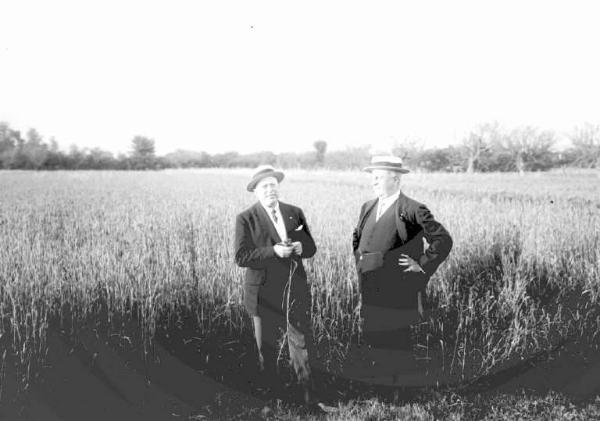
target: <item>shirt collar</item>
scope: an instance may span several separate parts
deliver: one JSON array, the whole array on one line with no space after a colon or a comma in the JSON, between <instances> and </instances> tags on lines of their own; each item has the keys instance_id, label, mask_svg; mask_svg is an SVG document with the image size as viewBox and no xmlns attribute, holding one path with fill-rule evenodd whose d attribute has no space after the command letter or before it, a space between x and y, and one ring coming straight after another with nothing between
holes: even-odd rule
<instances>
[{"instance_id":1,"label":"shirt collar","mask_svg":"<svg viewBox=\"0 0 600 421\"><path fill-rule=\"evenodd\" d=\"M259 200L259 202L261 205L270 216L272 211L274 208L276 212L280 213L279 205L279 201L276 202L275 206L271 207L269 207L265 205L261 202Z\"/></svg>"},{"instance_id":2,"label":"shirt collar","mask_svg":"<svg viewBox=\"0 0 600 421\"><path fill-rule=\"evenodd\" d=\"M396 192L385 198L379 198L380 203L383 205L385 205L394 201L399 197L400 191L401 190L396 191Z\"/></svg>"}]
</instances>

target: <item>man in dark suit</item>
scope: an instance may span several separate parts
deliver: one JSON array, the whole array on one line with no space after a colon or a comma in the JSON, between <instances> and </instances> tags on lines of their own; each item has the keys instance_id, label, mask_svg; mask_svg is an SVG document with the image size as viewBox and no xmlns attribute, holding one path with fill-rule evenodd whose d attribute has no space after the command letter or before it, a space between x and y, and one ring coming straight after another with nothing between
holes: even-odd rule
<instances>
[{"instance_id":1,"label":"man in dark suit","mask_svg":"<svg viewBox=\"0 0 600 421\"><path fill-rule=\"evenodd\" d=\"M256 169L247 189L256 195L258 202L238 215L236 219L235 236L235 262L241 267L246 268L244 283L244 306L253 319L260 366L264 369L263 341L272 347L271 351L277 350L283 332L287 341L291 363L300 383L304 386L305 400L310 401L311 385L311 371L309 361L309 353L312 346L311 307L310 291L302 259L312 257L317 250L304 215L300 208L279 201L279 184L284 177L283 173L270 166L261 166Z\"/></svg>"},{"instance_id":2,"label":"man in dark suit","mask_svg":"<svg viewBox=\"0 0 600 421\"><path fill-rule=\"evenodd\" d=\"M436 221L427 207L403 194L400 189L400 176L409 171L403 167L401 159L393 156L373 157L372 164L364 169L371 173L373 188L377 197L362 205L358 223L353 233L353 248L359 279L362 299L363 335L365 342L377 348L402 349L410 346L410 325L418 321L422 308L422 299L428 280L448 255L452 246L452 239L444 227Z\"/></svg>"}]
</instances>

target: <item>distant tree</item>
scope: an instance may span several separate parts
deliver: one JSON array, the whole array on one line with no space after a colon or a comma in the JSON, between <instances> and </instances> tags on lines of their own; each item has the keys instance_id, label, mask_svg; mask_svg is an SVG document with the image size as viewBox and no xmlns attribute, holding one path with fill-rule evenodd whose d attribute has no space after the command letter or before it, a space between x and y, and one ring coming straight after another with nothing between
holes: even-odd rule
<instances>
[{"instance_id":1,"label":"distant tree","mask_svg":"<svg viewBox=\"0 0 600 421\"><path fill-rule=\"evenodd\" d=\"M548 170L554 163L554 156L552 149L555 142L555 134L551 131L542 131L530 126L525 126L514 129L502 137L495 148L496 152L497 164L500 170L511 171L516 171L522 174L526 171Z\"/></svg>"},{"instance_id":2,"label":"distant tree","mask_svg":"<svg viewBox=\"0 0 600 421\"><path fill-rule=\"evenodd\" d=\"M511 152L505 148L505 147L502 143L498 143L491 146L490 154L486 154L485 167L487 171L504 172L508 172L515 171L515 160Z\"/></svg>"},{"instance_id":3,"label":"distant tree","mask_svg":"<svg viewBox=\"0 0 600 421\"><path fill-rule=\"evenodd\" d=\"M135 136L132 141L132 157L136 158L139 157L143 158L155 156L155 144L154 140L143 136Z\"/></svg>"},{"instance_id":4,"label":"distant tree","mask_svg":"<svg viewBox=\"0 0 600 421\"><path fill-rule=\"evenodd\" d=\"M276 164L277 167L285 169L292 168L300 168L300 158L298 154L294 152L284 152L277 155Z\"/></svg>"},{"instance_id":5,"label":"distant tree","mask_svg":"<svg viewBox=\"0 0 600 421\"><path fill-rule=\"evenodd\" d=\"M211 158L209 154L205 152L199 152L179 149L174 152L168 154L164 156L166 166L171 167L180 168L201 167L205 167L209 166L211 162Z\"/></svg>"},{"instance_id":6,"label":"distant tree","mask_svg":"<svg viewBox=\"0 0 600 421\"><path fill-rule=\"evenodd\" d=\"M239 157L240 153L233 151L229 151L231 152L227 152L213 155L211 159L211 166L216 167L230 167L235 166L235 160Z\"/></svg>"},{"instance_id":7,"label":"distant tree","mask_svg":"<svg viewBox=\"0 0 600 421\"><path fill-rule=\"evenodd\" d=\"M27 131L26 138L26 143L37 146L41 145L43 141L43 138L35 128L31 128Z\"/></svg>"},{"instance_id":8,"label":"distant tree","mask_svg":"<svg viewBox=\"0 0 600 421\"><path fill-rule=\"evenodd\" d=\"M447 171L451 166L451 158L448 152L447 148L441 149L434 148L422 151L419 158L420 158L417 166L425 170L434 172Z\"/></svg>"},{"instance_id":9,"label":"distant tree","mask_svg":"<svg viewBox=\"0 0 600 421\"><path fill-rule=\"evenodd\" d=\"M276 163L277 159L276 155L273 152L267 151L253 153L240 155L232 159L229 166L238 167L248 167L253 168L263 164L268 164L273 165Z\"/></svg>"},{"instance_id":10,"label":"distant tree","mask_svg":"<svg viewBox=\"0 0 600 421\"><path fill-rule=\"evenodd\" d=\"M281 168L309 168L314 167L315 163L315 153L312 151L308 151L306 152L290 152L282 153L276 156L276 165Z\"/></svg>"},{"instance_id":11,"label":"distant tree","mask_svg":"<svg viewBox=\"0 0 600 421\"><path fill-rule=\"evenodd\" d=\"M0 154L7 151L11 150L15 147L15 143L12 131L7 123L3 122L0 122Z\"/></svg>"},{"instance_id":12,"label":"distant tree","mask_svg":"<svg viewBox=\"0 0 600 421\"><path fill-rule=\"evenodd\" d=\"M340 170L361 169L368 165L370 159L369 148L368 144L363 146L355 147L338 150L330 151L327 155L325 162L327 168Z\"/></svg>"},{"instance_id":13,"label":"distant tree","mask_svg":"<svg viewBox=\"0 0 600 421\"><path fill-rule=\"evenodd\" d=\"M104 169L112 169L116 167L116 161L112 153L101 149L96 147L85 151L85 156L82 163L82 166L87 169L93 169L97 170Z\"/></svg>"},{"instance_id":14,"label":"distant tree","mask_svg":"<svg viewBox=\"0 0 600 421\"><path fill-rule=\"evenodd\" d=\"M26 137L26 141L23 146L22 152L25 159L25 168L30 169L40 169L44 166L48 153L48 147L43 143L43 139L36 129L32 128L28 130Z\"/></svg>"},{"instance_id":15,"label":"distant tree","mask_svg":"<svg viewBox=\"0 0 600 421\"><path fill-rule=\"evenodd\" d=\"M321 166L324 164L325 158L325 154L327 150L327 142L323 140L318 140L313 143L313 147L315 148L316 154L316 158L315 158L317 165Z\"/></svg>"},{"instance_id":16,"label":"distant tree","mask_svg":"<svg viewBox=\"0 0 600 421\"><path fill-rule=\"evenodd\" d=\"M12 129L7 122L0 122L0 168L5 169L153 169L169 167L179 168L216 166L221 167L254 167L259 164L267 163L284 168L312 168L316 165L334 169L360 169L367 165L372 151L366 146L327 151L327 143L321 139L313 143L314 150L305 152L289 152L277 154L267 151L245 154L229 152L212 155L204 152L178 150L162 157L156 156L154 140L138 135L132 140L130 153L126 155L120 154L115 158L111 153L98 148L82 149L72 145L67 153L60 151L55 138L45 142L36 129L30 129L23 138L20 131ZM587 124L580 128L576 128L569 137L572 142L572 147L559 153L552 150L556 138L554 133L530 127L521 127L508 131L500 128L499 123L486 123L475 128L462 140L461 144L444 148L423 148L419 139L407 139L400 143L395 143L391 152L403 159L408 168L430 171L536 171L561 166L600 167L600 125Z\"/></svg>"},{"instance_id":17,"label":"distant tree","mask_svg":"<svg viewBox=\"0 0 600 421\"><path fill-rule=\"evenodd\" d=\"M392 155L402 158L403 165L409 168L414 168L418 167L421 160L421 155L424 151L423 142L421 139L415 138L408 138L403 141L399 142L394 142L392 149Z\"/></svg>"},{"instance_id":18,"label":"distant tree","mask_svg":"<svg viewBox=\"0 0 600 421\"><path fill-rule=\"evenodd\" d=\"M25 139L22 138L20 131L16 130L12 130L12 137L15 142L15 146L9 162L9 168L14 169L24 169L28 167L28 161L27 157L25 153Z\"/></svg>"},{"instance_id":19,"label":"distant tree","mask_svg":"<svg viewBox=\"0 0 600 421\"><path fill-rule=\"evenodd\" d=\"M115 169L124 170L130 170L132 167L130 159L126 154L120 153L117 156L115 165Z\"/></svg>"},{"instance_id":20,"label":"distant tree","mask_svg":"<svg viewBox=\"0 0 600 421\"><path fill-rule=\"evenodd\" d=\"M49 152L56 153L60 152L59 151L59 148L58 143L54 137L52 137L49 139L48 148Z\"/></svg>"},{"instance_id":21,"label":"distant tree","mask_svg":"<svg viewBox=\"0 0 600 421\"><path fill-rule=\"evenodd\" d=\"M466 168L464 165L464 161L461 148L452 145L447 147L444 151L448 158L449 162L449 166L444 170L450 172L464 172Z\"/></svg>"},{"instance_id":22,"label":"distant tree","mask_svg":"<svg viewBox=\"0 0 600 421\"><path fill-rule=\"evenodd\" d=\"M65 168L66 164L64 155L59 149L58 143L54 137L51 137L48 142L47 155L46 160L44 164L44 169L57 170L55 169Z\"/></svg>"},{"instance_id":23,"label":"distant tree","mask_svg":"<svg viewBox=\"0 0 600 421\"><path fill-rule=\"evenodd\" d=\"M16 145L16 138L15 133L6 122L0 122L0 168L10 168L14 157Z\"/></svg>"},{"instance_id":24,"label":"distant tree","mask_svg":"<svg viewBox=\"0 0 600 421\"><path fill-rule=\"evenodd\" d=\"M85 151L78 148L77 145L74 144L70 146L69 151L65 159L67 169L77 170L78 169L83 169L84 165L85 155Z\"/></svg>"},{"instance_id":25,"label":"distant tree","mask_svg":"<svg viewBox=\"0 0 600 421\"><path fill-rule=\"evenodd\" d=\"M499 124L494 122L495 123L485 123L478 126L468 134L466 138L463 140L462 145L466 162L466 172L470 173L485 170L485 165L483 165L485 160L485 154L489 152L492 144L499 141L498 139L501 135Z\"/></svg>"},{"instance_id":26,"label":"distant tree","mask_svg":"<svg viewBox=\"0 0 600 421\"><path fill-rule=\"evenodd\" d=\"M155 143L153 139L138 135L133 138L131 146L132 147L131 156L131 161L133 169L155 169L157 165L155 153Z\"/></svg>"},{"instance_id":27,"label":"distant tree","mask_svg":"<svg viewBox=\"0 0 600 421\"><path fill-rule=\"evenodd\" d=\"M593 125L588 123L581 127L576 127L569 137L572 143L572 146L569 152L572 156L572 162L577 166L589 168L600 168L600 125Z\"/></svg>"}]
</instances>

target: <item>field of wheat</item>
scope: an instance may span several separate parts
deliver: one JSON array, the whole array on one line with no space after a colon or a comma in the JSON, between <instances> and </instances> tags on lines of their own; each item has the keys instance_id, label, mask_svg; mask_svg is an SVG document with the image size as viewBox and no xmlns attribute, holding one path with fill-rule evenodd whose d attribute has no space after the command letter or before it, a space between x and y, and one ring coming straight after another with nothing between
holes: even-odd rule
<instances>
[{"instance_id":1,"label":"field of wheat","mask_svg":"<svg viewBox=\"0 0 600 421\"><path fill-rule=\"evenodd\" d=\"M73 329L90 318L121 319L126 315L136 319L144 340L151 341L158 325L170 323L182 314L193 315L200 329L209 332L250 332L250 321L241 308L241 271L233 261L233 236L235 215L253 203L255 198L245 190L250 170L204 170L200 171L128 172L0 172L0 335L5 354L16 355L26 383L36 362L46 353L46 331L49 325L68 314ZM595 172L557 172L525 175L410 174L403 177L403 190L410 196L426 204L454 238L454 249L427 286L428 319L416 330L420 341L443 355L448 370L473 376L485 374L506 362L549 349L566 340L598 345L600 328L600 180ZM343 352L343 346L360 335L357 282L351 250L351 235L361 204L372 196L368 175L361 172L289 171L281 186L282 200L303 207L319 251L306 265L313 296L313 322L317 343L335 344L320 358L332 359Z\"/></svg>"}]
</instances>

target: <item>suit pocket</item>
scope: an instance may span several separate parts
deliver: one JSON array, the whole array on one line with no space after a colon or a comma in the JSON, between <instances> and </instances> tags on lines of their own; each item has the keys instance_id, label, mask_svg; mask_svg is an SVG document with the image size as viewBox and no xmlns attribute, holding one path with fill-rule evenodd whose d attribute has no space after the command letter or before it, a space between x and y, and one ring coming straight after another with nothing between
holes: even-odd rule
<instances>
[{"instance_id":1,"label":"suit pocket","mask_svg":"<svg viewBox=\"0 0 600 421\"><path fill-rule=\"evenodd\" d=\"M376 270L382 267L384 263L383 257L383 253L379 252L374 252L372 253L364 253L359 255L358 262L358 267L360 272L364 273Z\"/></svg>"},{"instance_id":2,"label":"suit pocket","mask_svg":"<svg viewBox=\"0 0 600 421\"><path fill-rule=\"evenodd\" d=\"M288 233L288 238L293 242L299 241L300 242L304 245L305 243L306 245L309 240L308 236L304 230L301 230L297 231L293 230L289 232Z\"/></svg>"}]
</instances>

